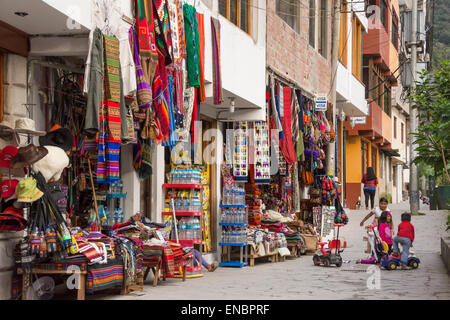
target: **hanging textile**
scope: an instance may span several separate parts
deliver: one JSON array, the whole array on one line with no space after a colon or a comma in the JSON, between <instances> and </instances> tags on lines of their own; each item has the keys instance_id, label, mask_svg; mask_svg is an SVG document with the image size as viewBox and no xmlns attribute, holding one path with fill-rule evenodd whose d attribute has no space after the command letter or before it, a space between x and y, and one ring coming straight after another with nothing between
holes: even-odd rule
<instances>
[{"instance_id":1,"label":"hanging textile","mask_svg":"<svg viewBox=\"0 0 450 320\"><path fill-rule=\"evenodd\" d=\"M136 69L137 91L136 96L139 108L146 109L150 107L152 103L152 90L147 79L144 74L143 68L141 67L140 58L140 54L138 50L137 40L137 36L136 32L132 26L130 29L130 40L134 49L135 61Z\"/></svg>"},{"instance_id":2,"label":"hanging textile","mask_svg":"<svg viewBox=\"0 0 450 320\"><path fill-rule=\"evenodd\" d=\"M187 66L189 86L194 87L198 87L200 84L199 76L200 58L200 42L199 37L197 16L195 8L185 3L183 6L184 21L185 33L186 49L187 53Z\"/></svg>"},{"instance_id":3,"label":"hanging textile","mask_svg":"<svg viewBox=\"0 0 450 320\"><path fill-rule=\"evenodd\" d=\"M212 41L213 63L213 84L214 104L218 105L222 103L223 101L222 83L221 76L220 50L220 24L219 20L215 19L216 18L211 17L211 27Z\"/></svg>"},{"instance_id":4,"label":"hanging textile","mask_svg":"<svg viewBox=\"0 0 450 320\"><path fill-rule=\"evenodd\" d=\"M180 57L184 59L187 55L185 37L184 17L183 12L183 1L177 0L171 0L174 1L177 7L177 13L178 11L177 20L178 27L179 43L179 47Z\"/></svg>"},{"instance_id":5,"label":"hanging textile","mask_svg":"<svg viewBox=\"0 0 450 320\"><path fill-rule=\"evenodd\" d=\"M280 93L283 92L283 105L280 105L280 109L283 109L282 123L284 135L284 138L280 140L280 146L287 163L290 164L297 162L296 156L292 141L291 120L291 101L292 103L291 94L291 88L287 87L280 87Z\"/></svg>"},{"instance_id":6,"label":"hanging textile","mask_svg":"<svg viewBox=\"0 0 450 320\"><path fill-rule=\"evenodd\" d=\"M200 56L199 77L200 87L199 85L200 93L199 91L200 95L199 97L200 103L204 103L206 100L205 86L204 79L205 51L205 40L204 19L204 15L200 13L197 13L198 25L199 30L200 50Z\"/></svg>"},{"instance_id":7,"label":"hanging textile","mask_svg":"<svg viewBox=\"0 0 450 320\"><path fill-rule=\"evenodd\" d=\"M168 84L167 81L167 74L165 70L164 57L160 55L158 64L153 82L154 106L154 116L160 130L160 137L158 137L158 140L162 140L160 138L164 141L168 139L170 129L169 109L168 100L166 94Z\"/></svg>"},{"instance_id":8,"label":"hanging textile","mask_svg":"<svg viewBox=\"0 0 450 320\"><path fill-rule=\"evenodd\" d=\"M154 22L153 11L153 4L152 0L134 0L136 16L138 30L139 48L139 52L142 57L154 57L156 60L157 52L155 38Z\"/></svg>"},{"instance_id":9,"label":"hanging textile","mask_svg":"<svg viewBox=\"0 0 450 320\"><path fill-rule=\"evenodd\" d=\"M173 59L172 48L171 31L168 10L166 0L153 0L153 13L155 26L156 44L158 51L158 53L164 57L164 63L166 66L172 63Z\"/></svg>"},{"instance_id":10,"label":"hanging textile","mask_svg":"<svg viewBox=\"0 0 450 320\"><path fill-rule=\"evenodd\" d=\"M168 140L164 141L163 141L162 145L171 147L175 145L176 145L177 141L176 131L176 127L174 115L174 106L173 99L174 89L174 85L175 85L173 76L169 75L168 78L168 87L163 94L164 97L165 95L168 99L167 101L168 105L169 125L169 133Z\"/></svg>"},{"instance_id":11,"label":"hanging textile","mask_svg":"<svg viewBox=\"0 0 450 320\"><path fill-rule=\"evenodd\" d=\"M183 31L180 30L181 23L180 25L179 10L179 5L178 0L168 0L168 7L171 31L172 48L173 54L173 59L176 65L181 65L182 61L182 51L181 47L184 43L182 45L181 35L179 34ZM183 33L183 43L184 41L184 31Z\"/></svg>"},{"instance_id":12,"label":"hanging textile","mask_svg":"<svg viewBox=\"0 0 450 320\"><path fill-rule=\"evenodd\" d=\"M280 119L279 112L276 101L275 90L275 85L273 77L270 77L270 102L269 100L270 106L270 116L273 120L274 127L271 129L275 129L277 130L279 134L279 138L282 139L283 137L283 131Z\"/></svg>"},{"instance_id":13,"label":"hanging textile","mask_svg":"<svg viewBox=\"0 0 450 320\"><path fill-rule=\"evenodd\" d=\"M92 37L92 48L90 58L90 63L89 68L86 74L89 74L90 81L86 92L88 92L86 111L86 118L84 128L88 133L95 133L100 129L99 114L99 109L102 97L103 73L104 72L103 65L103 36L100 29L97 28L91 33Z\"/></svg>"}]
</instances>

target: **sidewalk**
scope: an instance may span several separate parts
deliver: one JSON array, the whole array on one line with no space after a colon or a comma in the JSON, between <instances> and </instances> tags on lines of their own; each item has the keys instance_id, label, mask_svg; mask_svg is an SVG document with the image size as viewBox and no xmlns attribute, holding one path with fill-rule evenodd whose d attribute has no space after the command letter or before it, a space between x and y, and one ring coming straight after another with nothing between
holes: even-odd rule
<instances>
[{"instance_id":1,"label":"sidewalk","mask_svg":"<svg viewBox=\"0 0 450 320\"><path fill-rule=\"evenodd\" d=\"M397 271L380 270L380 289L368 289L367 282L371 274L367 273L368 265L355 264L356 259L365 257L366 242L361 241L366 231L358 225L367 212L364 210L348 211L350 222L341 230L350 246L343 253L343 259L351 261L340 268L333 267L327 268L314 266L310 255L293 260L276 263L257 263L255 267L233 268L219 268L213 273L204 272L203 278L189 279L184 283L179 279L169 279L160 282L157 287L151 287L152 276L145 283L144 292L134 295L87 296L88 299L120 300L125 299L148 299L152 300L167 299L193 300L202 299L206 300L215 299L226 300L269 299L419 299L450 299L450 279L440 256L440 235L444 233L447 214L445 211L432 211L422 207L423 216L413 216L412 221L416 230L416 238L414 248L422 263L417 270ZM396 229L400 221L400 214L408 209L409 204L405 202L400 204L390 205Z\"/></svg>"}]
</instances>

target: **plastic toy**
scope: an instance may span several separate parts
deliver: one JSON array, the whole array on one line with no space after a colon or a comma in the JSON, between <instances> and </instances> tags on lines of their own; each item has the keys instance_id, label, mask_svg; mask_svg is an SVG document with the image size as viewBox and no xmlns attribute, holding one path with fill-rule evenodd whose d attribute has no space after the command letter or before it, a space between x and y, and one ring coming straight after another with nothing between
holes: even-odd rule
<instances>
[{"instance_id":1,"label":"plastic toy","mask_svg":"<svg viewBox=\"0 0 450 320\"><path fill-rule=\"evenodd\" d=\"M323 265L327 268L333 264L338 267L342 267L343 260L340 254L346 246L346 242L343 243L343 246L341 246L341 242L339 239L339 228L345 225L343 224L334 224L334 226L338 228L337 233L336 239L329 241L327 248L323 247L328 243L324 242L317 242L321 246L320 251L313 256L313 262L315 266ZM333 253L333 249L335 250Z\"/></svg>"},{"instance_id":2,"label":"plastic toy","mask_svg":"<svg viewBox=\"0 0 450 320\"><path fill-rule=\"evenodd\" d=\"M384 256L381 260L381 266L388 270L396 270L401 264L400 256L397 258L391 255L387 256ZM410 255L408 258L408 263L407 261L408 266L412 268L413 269L417 269L420 263L420 259L414 255Z\"/></svg>"}]
</instances>

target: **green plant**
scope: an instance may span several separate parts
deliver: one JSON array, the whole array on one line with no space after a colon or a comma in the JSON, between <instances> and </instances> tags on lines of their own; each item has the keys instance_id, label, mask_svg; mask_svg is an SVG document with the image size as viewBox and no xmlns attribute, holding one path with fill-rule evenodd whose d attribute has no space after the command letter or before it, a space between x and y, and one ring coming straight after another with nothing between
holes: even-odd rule
<instances>
[{"instance_id":1,"label":"green plant","mask_svg":"<svg viewBox=\"0 0 450 320\"><path fill-rule=\"evenodd\" d=\"M384 192L380 194L379 197L379 198L383 198L383 197L387 199L388 201L388 203L392 203L392 195L388 193Z\"/></svg>"},{"instance_id":2,"label":"green plant","mask_svg":"<svg viewBox=\"0 0 450 320\"><path fill-rule=\"evenodd\" d=\"M415 139L414 142L419 146L416 148L417 156L413 161L417 164L426 164L431 165L434 169L434 174L436 178L440 177L445 184L450 182L449 168L447 159L450 157L450 60L440 62L440 68L432 73L426 70L422 72L414 90L410 92L409 101L412 107L416 109L418 115L419 123L417 132L411 133Z\"/></svg>"}]
</instances>

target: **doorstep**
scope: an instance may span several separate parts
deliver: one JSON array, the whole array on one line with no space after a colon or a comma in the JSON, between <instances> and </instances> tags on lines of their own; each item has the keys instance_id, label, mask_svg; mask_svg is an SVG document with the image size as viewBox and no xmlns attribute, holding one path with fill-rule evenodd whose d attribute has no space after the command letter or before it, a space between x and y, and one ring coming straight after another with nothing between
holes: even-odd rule
<instances>
[{"instance_id":1,"label":"doorstep","mask_svg":"<svg viewBox=\"0 0 450 320\"><path fill-rule=\"evenodd\" d=\"M441 256L449 274L450 274L450 237L442 237L441 240Z\"/></svg>"}]
</instances>

